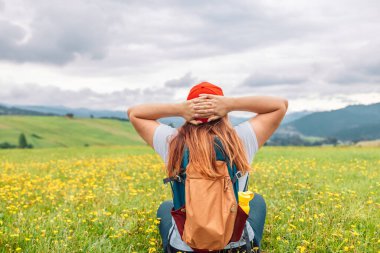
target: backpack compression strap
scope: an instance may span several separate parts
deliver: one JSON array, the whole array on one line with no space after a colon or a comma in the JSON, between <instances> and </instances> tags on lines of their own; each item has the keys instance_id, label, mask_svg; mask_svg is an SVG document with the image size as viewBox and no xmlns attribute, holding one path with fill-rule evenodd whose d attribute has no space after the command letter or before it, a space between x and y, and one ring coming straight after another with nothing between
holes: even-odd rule
<instances>
[{"instance_id":1,"label":"backpack compression strap","mask_svg":"<svg viewBox=\"0 0 380 253\"><path fill-rule=\"evenodd\" d=\"M215 137L217 144L218 149L217 147L218 152L216 152L217 158L222 158L219 160L223 160L226 162L228 169L229 174L233 185L234 193L237 203L239 203L238 197L239 185L238 179L243 176L240 171L239 172L234 162L231 167L230 164L230 160L224 149L223 145L218 137L217 136Z\"/></svg>"},{"instance_id":2,"label":"backpack compression strap","mask_svg":"<svg viewBox=\"0 0 380 253\"><path fill-rule=\"evenodd\" d=\"M183 182L184 182L183 174L184 175L185 175L185 171L187 171L183 168L181 168L181 170L179 174L180 175L176 175L172 177L168 177L163 179L163 183L165 184L172 181Z\"/></svg>"},{"instance_id":3,"label":"backpack compression strap","mask_svg":"<svg viewBox=\"0 0 380 253\"><path fill-rule=\"evenodd\" d=\"M183 206L185 203L185 193L186 167L189 161L189 151L187 146L185 145L181 163L181 169L179 175L177 175L163 179L164 184L169 183L170 183L173 201L174 209L176 210Z\"/></svg>"}]
</instances>

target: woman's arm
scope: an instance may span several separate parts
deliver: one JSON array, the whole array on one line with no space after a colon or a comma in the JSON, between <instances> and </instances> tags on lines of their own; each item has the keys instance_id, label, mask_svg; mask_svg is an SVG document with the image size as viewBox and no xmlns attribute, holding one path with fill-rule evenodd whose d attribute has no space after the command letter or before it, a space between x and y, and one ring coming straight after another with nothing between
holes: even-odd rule
<instances>
[{"instance_id":1,"label":"woman's arm","mask_svg":"<svg viewBox=\"0 0 380 253\"><path fill-rule=\"evenodd\" d=\"M202 117L210 117L209 120L213 120L222 117L231 111L248 111L256 113L258 114L248 120L255 131L258 141L259 148L270 138L270 137L279 126L288 108L288 101L285 99L280 97L266 96L256 96L234 97L229 97L205 94L201 94L200 96L206 98L208 102L199 103L195 108L195 113L199 114Z\"/></svg>"},{"instance_id":2,"label":"woman's arm","mask_svg":"<svg viewBox=\"0 0 380 253\"><path fill-rule=\"evenodd\" d=\"M205 100L201 98L197 98L195 99L186 101L178 103L155 103L136 105L128 108L127 113L130 121L138 133L146 142L148 144L153 148L153 138L154 132L156 128L160 124L157 119L165 117L178 116L183 117L187 121L193 124L197 124L202 122L194 120L195 105Z\"/></svg>"}]
</instances>

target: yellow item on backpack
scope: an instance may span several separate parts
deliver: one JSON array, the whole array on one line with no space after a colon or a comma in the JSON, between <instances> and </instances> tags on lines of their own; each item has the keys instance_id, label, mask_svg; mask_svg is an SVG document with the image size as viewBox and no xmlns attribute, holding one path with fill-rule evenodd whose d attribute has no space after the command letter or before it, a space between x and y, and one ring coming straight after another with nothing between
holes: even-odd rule
<instances>
[{"instance_id":1,"label":"yellow item on backpack","mask_svg":"<svg viewBox=\"0 0 380 253\"><path fill-rule=\"evenodd\" d=\"M250 207L249 205L250 199L251 201L254 197L254 193L251 191L244 191L246 192L239 191L238 193L239 205L244 211L247 214L249 214Z\"/></svg>"}]
</instances>

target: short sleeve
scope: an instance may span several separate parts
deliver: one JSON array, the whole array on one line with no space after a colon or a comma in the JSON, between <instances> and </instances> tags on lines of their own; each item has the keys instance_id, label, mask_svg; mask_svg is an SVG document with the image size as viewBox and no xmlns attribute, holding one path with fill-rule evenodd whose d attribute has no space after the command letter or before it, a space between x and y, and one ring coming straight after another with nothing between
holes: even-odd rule
<instances>
[{"instance_id":1,"label":"short sleeve","mask_svg":"<svg viewBox=\"0 0 380 253\"><path fill-rule=\"evenodd\" d=\"M259 150L257 138L253 128L250 122L249 121L245 121L233 127L242 141L245 148L246 154L247 152L248 162L251 164L253 160L255 153Z\"/></svg>"},{"instance_id":2,"label":"short sleeve","mask_svg":"<svg viewBox=\"0 0 380 253\"><path fill-rule=\"evenodd\" d=\"M171 136L177 133L177 129L165 124L160 124L155 130L153 138L153 146L154 150L158 153L164 162L167 163L167 157L169 142Z\"/></svg>"}]
</instances>

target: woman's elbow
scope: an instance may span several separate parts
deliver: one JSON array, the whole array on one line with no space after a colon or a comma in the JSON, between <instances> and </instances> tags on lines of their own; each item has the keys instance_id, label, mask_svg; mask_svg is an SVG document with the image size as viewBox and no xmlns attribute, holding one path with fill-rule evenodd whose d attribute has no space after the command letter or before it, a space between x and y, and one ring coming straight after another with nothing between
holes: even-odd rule
<instances>
[{"instance_id":1,"label":"woman's elbow","mask_svg":"<svg viewBox=\"0 0 380 253\"><path fill-rule=\"evenodd\" d=\"M286 99L282 99L281 103L280 104L279 111L280 111L282 116L280 117L284 117L287 112L288 108L288 100Z\"/></svg>"},{"instance_id":2,"label":"woman's elbow","mask_svg":"<svg viewBox=\"0 0 380 253\"><path fill-rule=\"evenodd\" d=\"M283 99L283 102L285 107L285 111L287 111L288 107L288 100L287 99Z\"/></svg>"}]
</instances>

